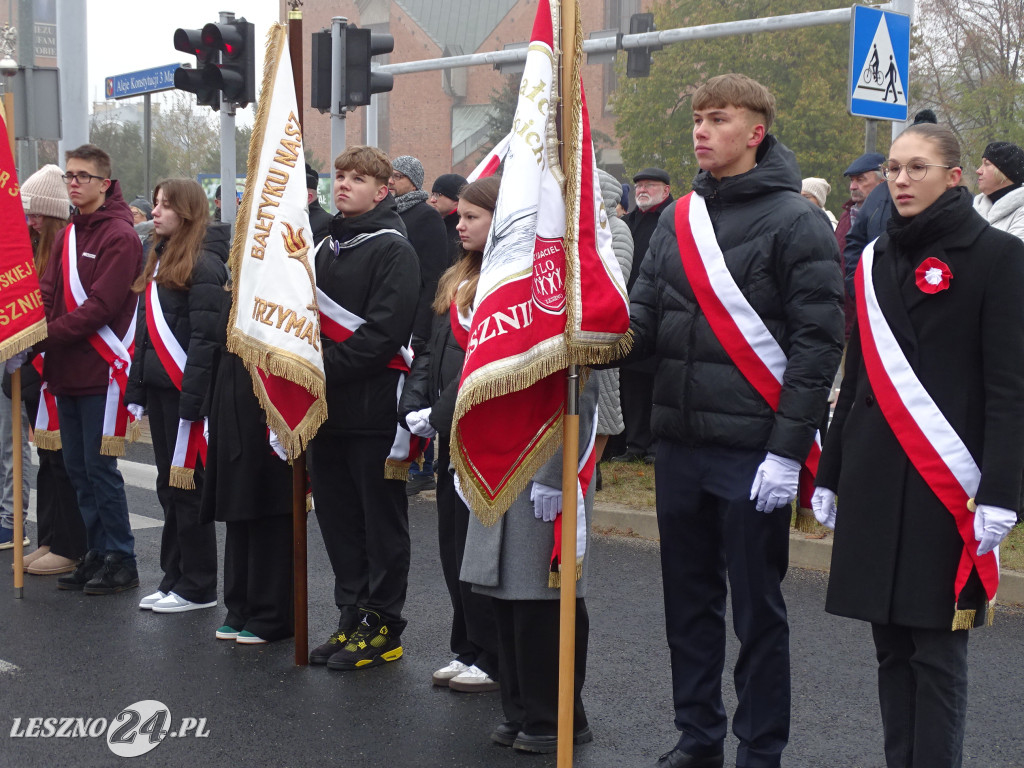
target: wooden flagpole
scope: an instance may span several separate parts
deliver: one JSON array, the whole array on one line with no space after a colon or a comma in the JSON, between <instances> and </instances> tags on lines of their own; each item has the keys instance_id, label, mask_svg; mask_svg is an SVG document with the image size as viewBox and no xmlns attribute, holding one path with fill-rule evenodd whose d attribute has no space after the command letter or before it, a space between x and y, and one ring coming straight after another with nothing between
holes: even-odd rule
<instances>
[{"instance_id":1,"label":"wooden flagpole","mask_svg":"<svg viewBox=\"0 0 1024 768\"><path fill-rule=\"evenodd\" d=\"M562 513L558 710L557 745L557 768L571 768L573 759L575 680L576 574L578 461L579 445L579 378L577 365L570 365L567 372L566 406L563 422ZM576 58L576 0L551 0L553 4L560 5L559 19L560 31L559 41L561 68L559 80L559 113L561 132L561 165L564 174L578 142L572 102L573 85L578 78L578 62ZM566 253L566 258L572 258L572 254Z\"/></svg>"},{"instance_id":2,"label":"wooden flagpole","mask_svg":"<svg viewBox=\"0 0 1024 768\"><path fill-rule=\"evenodd\" d=\"M308 594L307 571L307 525L306 492L307 486L306 455L304 451L295 457L292 464L293 472L293 600L294 622L294 658L296 666L308 666ZM288 15L288 39L300 128L302 127L303 109L302 54L302 11L294 4Z\"/></svg>"}]
</instances>

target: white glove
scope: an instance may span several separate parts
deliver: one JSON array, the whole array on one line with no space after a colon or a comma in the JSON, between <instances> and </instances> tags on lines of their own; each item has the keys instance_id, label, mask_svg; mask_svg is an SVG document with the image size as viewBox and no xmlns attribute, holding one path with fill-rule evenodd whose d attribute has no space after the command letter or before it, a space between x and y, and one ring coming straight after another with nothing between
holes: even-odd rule
<instances>
[{"instance_id":1,"label":"white glove","mask_svg":"<svg viewBox=\"0 0 1024 768\"><path fill-rule=\"evenodd\" d=\"M144 407L141 405L133 403L129 403L126 407L128 411L132 416L135 421L139 421L142 417L144 413Z\"/></svg>"},{"instance_id":2,"label":"white glove","mask_svg":"<svg viewBox=\"0 0 1024 768\"><path fill-rule=\"evenodd\" d=\"M835 492L826 488L816 487L813 493L811 503L812 510L817 521L822 525L830 529L835 530L836 513L837 509Z\"/></svg>"},{"instance_id":3,"label":"white glove","mask_svg":"<svg viewBox=\"0 0 1024 768\"><path fill-rule=\"evenodd\" d=\"M204 417L203 422L203 434L204 440L208 445L209 441L209 419Z\"/></svg>"},{"instance_id":4,"label":"white glove","mask_svg":"<svg viewBox=\"0 0 1024 768\"><path fill-rule=\"evenodd\" d=\"M269 443L275 454L283 461L287 461L287 455L276 434L273 430L268 430L269 434Z\"/></svg>"},{"instance_id":5,"label":"white glove","mask_svg":"<svg viewBox=\"0 0 1024 768\"><path fill-rule=\"evenodd\" d=\"M974 517L974 536L979 543L977 554L983 555L995 549L1008 534L1017 522L1017 515L1014 511L1000 507L983 505L977 505Z\"/></svg>"},{"instance_id":6,"label":"white glove","mask_svg":"<svg viewBox=\"0 0 1024 768\"><path fill-rule=\"evenodd\" d=\"M22 367L27 360L31 350L31 347L18 353L5 362L5 369L6 373L11 374Z\"/></svg>"},{"instance_id":7,"label":"white glove","mask_svg":"<svg viewBox=\"0 0 1024 768\"><path fill-rule=\"evenodd\" d=\"M537 519L541 519L545 522L553 522L561 512L562 504L562 491L558 489L534 482L531 491L531 499L534 503L534 514Z\"/></svg>"},{"instance_id":8,"label":"white glove","mask_svg":"<svg viewBox=\"0 0 1024 768\"><path fill-rule=\"evenodd\" d=\"M429 416L431 412L431 408L426 408L421 410L412 412L407 415L406 420L409 430L413 434L425 438L433 438L436 434L436 430L429 424Z\"/></svg>"},{"instance_id":9,"label":"white glove","mask_svg":"<svg viewBox=\"0 0 1024 768\"><path fill-rule=\"evenodd\" d=\"M798 490L800 463L795 460L784 458L768 452L765 459L756 471L750 494L750 500L757 500L756 510L769 513L779 507L789 505L796 497Z\"/></svg>"}]
</instances>

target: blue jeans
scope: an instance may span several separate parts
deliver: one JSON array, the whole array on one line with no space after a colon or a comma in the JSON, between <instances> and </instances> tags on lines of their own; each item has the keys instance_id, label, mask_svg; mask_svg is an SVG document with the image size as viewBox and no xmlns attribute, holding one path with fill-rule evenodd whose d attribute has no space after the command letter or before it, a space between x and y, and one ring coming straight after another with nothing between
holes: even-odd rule
<instances>
[{"instance_id":1,"label":"blue jeans","mask_svg":"<svg viewBox=\"0 0 1024 768\"><path fill-rule=\"evenodd\" d=\"M12 414L13 405L11 399L0 394L0 472L3 476L2 500L0 498L0 525L7 529L14 529L14 491ZM23 467L30 463L30 455L27 434L27 419L23 409L21 422L22 428L22 457ZM22 483L23 521L27 520L29 504L29 483L23 472Z\"/></svg>"},{"instance_id":2,"label":"blue jeans","mask_svg":"<svg viewBox=\"0 0 1024 768\"><path fill-rule=\"evenodd\" d=\"M130 527L127 503L122 475L117 468L117 458L100 454L105 402L105 395L76 397L62 395L57 398L61 438L66 470L77 496L79 507L86 528L88 548L104 554L117 554L134 559L134 538Z\"/></svg>"}]
</instances>

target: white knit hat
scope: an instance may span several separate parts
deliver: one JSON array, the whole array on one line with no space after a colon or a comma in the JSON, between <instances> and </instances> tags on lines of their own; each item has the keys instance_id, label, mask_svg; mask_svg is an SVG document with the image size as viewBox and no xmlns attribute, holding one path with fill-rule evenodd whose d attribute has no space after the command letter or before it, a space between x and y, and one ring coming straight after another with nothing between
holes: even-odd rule
<instances>
[{"instance_id":1,"label":"white knit hat","mask_svg":"<svg viewBox=\"0 0 1024 768\"><path fill-rule=\"evenodd\" d=\"M62 178L63 172L57 165L49 164L44 166L28 178L21 187L21 194L24 210L26 214L44 215L65 220L69 218L70 203L66 187Z\"/></svg>"},{"instance_id":2,"label":"white knit hat","mask_svg":"<svg viewBox=\"0 0 1024 768\"><path fill-rule=\"evenodd\" d=\"M824 207L828 195L831 189L830 185L825 179L816 177L804 178L802 184L802 192L808 193L812 195L821 207Z\"/></svg>"}]
</instances>

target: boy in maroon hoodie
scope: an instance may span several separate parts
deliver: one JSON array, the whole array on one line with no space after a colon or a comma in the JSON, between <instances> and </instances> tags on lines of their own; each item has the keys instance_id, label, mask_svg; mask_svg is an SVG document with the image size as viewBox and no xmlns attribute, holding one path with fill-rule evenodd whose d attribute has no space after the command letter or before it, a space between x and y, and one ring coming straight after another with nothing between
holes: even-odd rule
<instances>
[{"instance_id":1,"label":"boy in maroon hoodie","mask_svg":"<svg viewBox=\"0 0 1024 768\"><path fill-rule=\"evenodd\" d=\"M40 281L48 324L48 338L35 349L45 352L43 377L57 399L61 439L67 472L77 496L87 531L88 552L74 572L57 580L59 589L81 590L88 594L110 594L139 586L139 582L124 486L117 462L109 445L101 452L105 440L104 421L121 402L108 406L108 386L113 371L120 375L119 345L130 346L132 339L126 337L136 310L137 298L130 288L142 268L142 245L133 228L133 217L116 180L112 180L110 155L94 145L87 144L66 153L65 183L75 212L70 226L56 237L50 259Z\"/></svg>"}]
</instances>

